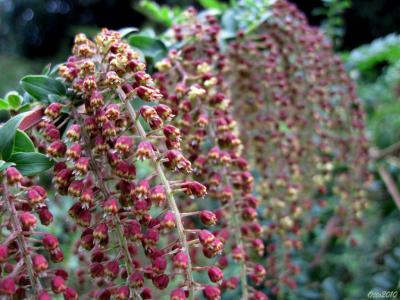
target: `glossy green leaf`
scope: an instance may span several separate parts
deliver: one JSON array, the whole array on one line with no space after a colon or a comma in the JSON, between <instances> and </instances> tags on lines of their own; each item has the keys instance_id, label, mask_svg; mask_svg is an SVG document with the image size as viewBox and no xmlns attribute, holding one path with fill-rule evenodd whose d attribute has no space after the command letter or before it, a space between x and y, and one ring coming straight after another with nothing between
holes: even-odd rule
<instances>
[{"instance_id":1,"label":"glossy green leaf","mask_svg":"<svg viewBox=\"0 0 400 300\"><path fill-rule=\"evenodd\" d=\"M154 21L162 24L167 27L170 27L182 12L182 10L178 7L174 7L172 8L165 5L161 5L161 6L154 1L147 0L143 0L139 2L139 4L135 6L135 9Z\"/></svg>"},{"instance_id":2,"label":"glossy green leaf","mask_svg":"<svg viewBox=\"0 0 400 300\"><path fill-rule=\"evenodd\" d=\"M43 100L48 99L49 95L65 96L66 90L64 86L61 82L47 76L43 75L28 75L23 77L20 82L23 89L28 93L34 98L38 100Z\"/></svg>"},{"instance_id":3,"label":"glossy green leaf","mask_svg":"<svg viewBox=\"0 0 400 300\"><path fill-rule=\"evenodd\" d=\"M8 102L2 99L0 99L0 110L7 110L9 108L9 104L7 103Z\"/></svg>"},{"instance_id":4,"label":"glossy green leaf","mask_svg":"<svg viewBox=\"0 0 400 300\"><path fill-rule=\"evenodd\" d=\"M147 59L151 59L155 62L158 61L167 56L167 48L163 42L159 39L150 37L149 36L139 35L131 35L128 40L129 40L130 45L141 50Z\"/></svg>"},{"instance_id":5,"label":"glossy green leaf","mask_svg":"<svg viewBox=\"0 0 400 300\"><path fill-rule=\"evenodd\" d=\"M0 152L2 159L6 160L7 161L11 155L13 151L14 145L15 136L19 125L23 119L27 114L28 113L23 113L18 115L17 115L12 118L5 123L0 129Z\"/></svg>"},{"instance_id":6,"label":"glossy green leaf","mask_svg":"<svg viewBox=\"0 0 400 300\"><path fill-rule=\"evenodd\" d=\"M20 130L17 130L15 137L14 147L13 152L17 153L18 152L35 152L36 150L34 145L32 141L26 133Z\"/></svg>"},{"instance_id":7,"label":"glossy green leaf","mask_svg":"<svg viewBox=\"0 0 400 300\"><path fill-rule=\"evenodd\" d=\"M49 75L51 70L51 63L48 63L42 70L42 74L45 75Z\"/></svg>"},{"instance_id":8,"label":"glossy green leaf","mask_svg":"<svg viewBox=\"0 0 400 300\"><path fill-rule=\"evenodd\" d=\"M9 161L15 163L17 169L25 176L29 176L36 175L43 172L47 170L53 166L54 162L44 154L36 152L26 152L24 153L15 153L10 157Z\"/></svg>"},{"instance_id":9,"label":"glossy green leaf","mask_svg":"<svg viewBox=\"0 0 400 300\"><path fill-rule=\"evenodd\" d=\"M5 97L5 99L9 104L12 108L16 109L20 106L23 101L23 99L19 94L19 93L15 91L10 91L12 92L7 93Z\"/></svg>"},{"instance_id":10,"label":"glossy green leaf","mask_svg":"<svg viewBox=\"0 0 400 300\"><path fill-rule=\"evenodd\" d=\"M30 103L27 103L23 105L18 108L18 112L21 113L30 111L31 107Z\"/></svg>"},{"instance_id":11,"label":"glossy green leaf","mask_svg":"<svg viewBox=\"0 0 400 300\"><path fill-rule=\"evenodd\" d=\"M210 9L225 10L227 7L228 6L224 3L217 0L198 0L201 5L205 8Z\"/></svg>"},{"instance_id":12,"label":"glossy green leaf","mask_svg":"<svg viewBox=\"0 0 400 300\"><path fill-rule=\"evenodd\" d=\"M0 172L4 170L9 167L14 165L14 163L10 162L6 162L2 160L0 160Z\"/></svg>"}]
</instances>

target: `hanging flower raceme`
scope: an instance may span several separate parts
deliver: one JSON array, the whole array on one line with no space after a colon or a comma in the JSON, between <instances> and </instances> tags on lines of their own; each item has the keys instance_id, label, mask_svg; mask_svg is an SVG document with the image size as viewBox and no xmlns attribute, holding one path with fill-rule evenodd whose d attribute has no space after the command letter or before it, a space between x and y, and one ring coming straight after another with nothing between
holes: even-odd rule
<instances>
[{"instance_id":1,"label":"hanging flower raceme","mask_svg":"<svg viewBox=\"0 0 400 300\"><path fill-rule=\"evenodd\" d=\"M183 173L187 179L192 169L191 163L180 150L179 141L182 137L179 128L167 124L173 116L172 111L167 105L157 103L163 96L154 85L151 76L145 72L146 65L141 61L138 53L130 49L118 32L103 29L92 42L83 33L76 36L72 55L58 70L68 87L71 97L62 103L51 103L46 110L46 117L40 125L40 131L45 137L51 129L53 138L48 138L47 153L57 161L54 170L54 181L59 194L71 196L76 201L69 210L69 214L81 228L81 236L76 250L84 267L76 271L78 283L95 282L88 295L100 299L107 299L112 296L118 299L150 299L157 296L160 290L171 289L171 300L179 296L192 299L196 292L204 290L204 284L196 281L193 274L205 266L196 266L194 262L193 249L200 247L204 252L216 255L222 251L223 243L201 244L197 236L200 229L182 221L184 213L179 210L174 194L184 193L193 198L203 198L207 190L201 183L194 181L171 180L172 176L180 177ZM58 122L68 122L65 135L57 131ZM189 200L182 198L182 202Z\"/></svg>"},{"instance_id":2,"label":"hanging flower raceme","mask_svg":"<svg viewBox=\"0 0 400 300\"><path fill-rule=\"evenodd\" d=\"M301 236L321 224L320 215L315 215L312 211L328 211L339 216L341 221L337 232L339 237L347 237L352 227L360 225L362 210L366 207L365 185L368 180L367 164L368 160L367 142L364 132L362 105L356 95L354 85L345 74L343 65L333 53L329 42L318 29L309 26L304 15L294 6L283 0L279 0L270 6L271 17L251 34L239 33L237 37L229 46L223 65L223 74L229 83L228 87L232 96L235 115L240 122L245 149L253 159L252 164L260 176L259 190L265 205L265 215L270 224L265 230L270 255L268 265L268 284L276 294L283 288L293 289L297 284L293 279L300 269L289 260L292 251L302 248ZM331 203L327 199L340 199Z\"/></svg>"},{"instance_id":3,"label":"hanging flower raceme","mask_svg":"<svg viewBox=\"0 0 400 300\"><path fill-rule=\"evenodd\" d=\"M32 180L25 177L14 167L9 167L0 174L1 183L0 187L1 195L0 210L1 218L0 225L2 229L3 237L0 244L0 297L23 299L31 298L38 299L51 299L52 295L63 294L65 299L77 299L77 294L75 290L67 286L68 274L62 269L54 269L51 264L63 262L64 257L57 238L53 235L38 229L39 225L48 226L53 220L53 216L47 206L47 192L43 187L34 184Z\"/></svg>"},{"instance_id":4,"label":"hanging flower raceme","mask_svg":"<svg viewBox=\"0 0 400 300\"><path fill-rule=\"evenodd\" d=\"M219 27L215 18L209 15L201 23L193 10L188 10L185 23L174 26L176 40L186 40L185 46L178 51L172 50L167 58L157 63L160 72L155 75L157 83L165 97L165 103L171 105L173 113L178 116L172 121L174 125L179 126L182 137L180 142L184 152L188 154L193 166L196 177L199 181L206 183L209 198L198 207L215 207L215 211L203 211L199 214L187 214L195 221L199 219L205 225L216 225L215 236L208 230L202 230L199 236L200 242L203 246L211 245L210 249L204 248L203 253L207 258L215 255L214 248L222 242L226 244L223 256L219 258L217 266L207 269L210 280L219 283L219 289L209 286L204 287L203 294L206 299L218 299L222 291L240 286L243 299L264 294L255 290L265 279L265 268L253 259L254 255L260 257L264 256L264 246L261 238L262 228L258 221L258 200L252 195L254 179L250 173L246 159L242 155L242 146L236 121L232 115L231 101L225 93L223 80L219 75L217 64L221 57L217 39ZM239 265L238 277L223 278L223 268L229 273L229 264ZM186 183L182 187L189 196L198 193L197 186Z\"/></svg>"}]
</instances>

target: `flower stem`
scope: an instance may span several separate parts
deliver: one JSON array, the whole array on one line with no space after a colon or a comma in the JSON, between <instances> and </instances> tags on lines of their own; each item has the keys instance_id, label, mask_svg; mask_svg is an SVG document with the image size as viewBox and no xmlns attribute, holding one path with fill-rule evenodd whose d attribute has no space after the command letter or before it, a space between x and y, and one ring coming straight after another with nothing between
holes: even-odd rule
<instances>
[{"instance_id":1,"label":"flower stem","mask_svg":"<svg viewBox=\"0 0 400 300\"><path fill-rule=\"evenodd\" d=\"M161 181L164 186L166 193L168 204L175 216L179 240L188 259L188 266L185 273L186 277L186 283L188 288L190 300L194 299L193 277L192 270L192 265L189 251L189 247L184 230L184 227L181 219L181 215L176 203L171 187L168 180L165 175L163 168L153 152L153 160L156 165L156 171L157 175ZM146 140L147 136L145 131L139 120L135 111L133 107L130 103L126 97L125 93L119 88L117 92L120 99L125 106L128 112L131 119L134 124L140 135L142 140Z\"/></svg>"},{"instance_id":2,"label":"flower stem","mask_svg":"<svg viewBox=\"0 0 400 300\"><path fill-rule=\"evenodd\" d=\"M16 233L16 241L22 257L29 276L30 282L34 291L35 297L36 299L39 295L39 293L42 289L41 283L35 274L32 263L28 248L25 242L23 234L21 225L18 219L16 210L14 204L12 200L9 196L9 192L8 187L6 183L2 183L3 197L3 202L6 203L8 209L10 213L10 219L13 231Z\"/></svg>"},{"instance_id":3,"label":"flower stem","mask_svg":"<svg viewBox=\"0 0 400 300\"><path fill-rule=\"evenodd\" d=\"M95 162L94 158L91 151L91 145L89 136L86 131L83 125L81 130L82 134L82 137L84 141L85 152L86 152L90 159L90 165L91 169L99 184L100 190L105 198L105 199L109 197L111 193L104 181L100 170ZM127 242L123 234L123 228L120 219L118 215L113 215L112 218L117 234L119 244L123 251L124 263L126 267L129 278L133 271L132 267L133 265L131 256L129 251ZM135 295L135 299L141 300L142 298L137 290L130 287L131 293ZM81 123L83 123L80 117L77 112L73 108L74 118Z\"/></svg>"}]
</instances>

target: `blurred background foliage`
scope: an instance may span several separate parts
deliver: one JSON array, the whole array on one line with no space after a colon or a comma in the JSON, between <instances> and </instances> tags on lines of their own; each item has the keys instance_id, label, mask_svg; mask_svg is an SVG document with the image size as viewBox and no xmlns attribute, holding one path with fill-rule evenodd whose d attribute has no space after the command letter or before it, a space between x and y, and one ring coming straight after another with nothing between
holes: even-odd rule
<instances>
[{"instance_id":1,"label":"blurred background foliage","mask_svg":"<svg viewBox=\"0 0 400 300\"><path fill-rule=\"evenodd\" d=\"M206 0L193 1L187 0L145 1L113 0L0 0L0 98L9 90L18 90L18 81L24 74L39 73L48 62L56 63L67 56L75 33L82 31L90 35L102 27L114 29L133 26L140 28L150 26L161 32L173 22L184 8L190 5L200 8L218 8L223 10L229 5L228 1ZM367 126L372 148L383 149L400 142L400 17L400 1L394 0L293 0L307 16L311 24L321 27L331 37L336 49L345 61L351 77L357 82L359 94L364 103L367 114ZM370 208L366 215L364 227L356 233L355 238L344 244L331 238L326 228L320 228L303 250L297 254L296 261L304 267L298 279L299 287L291 297L295 299L365 299L369 290L400 290L400 216L399 209L389 194L378 173L378 167L384 167L400 187L400 162L395 155L375 162L370 165L376 179L370 190ZM56 199L56 205L65 206L66 199ZM71 265L78 263L67 258L66 262ZM68 222L64 215L55 216ZM64 228L53 228L62 233ZM256 6L257 0L248 0ZM65 235L66 241L74 237ZM317 260L310 264L316 255Z\"/></svg>"}]
</instances>

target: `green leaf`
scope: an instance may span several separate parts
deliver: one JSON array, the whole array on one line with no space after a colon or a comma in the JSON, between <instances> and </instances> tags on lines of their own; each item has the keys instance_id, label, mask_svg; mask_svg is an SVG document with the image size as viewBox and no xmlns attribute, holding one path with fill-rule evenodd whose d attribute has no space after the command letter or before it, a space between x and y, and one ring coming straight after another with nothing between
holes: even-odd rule
<instances>
[{"instance_id":1,"label":"green leaf","mask_svg":"<svg viewBox=\"0 0 400 300\"><path fill-rule=\"evenodd\" d=\"M27 113L23 113L15 116L6 122L0 129L0 152L2 159L8 160L13 152L15 136L19 125Z\"/></svg>"},{"instance_id":2,"label":"green leaf","mask_svg":"<svg viewBox=\"0 0 400 300\"><path fill-rule=\"evenodd\" d=\"M43 68L42 73L42 75L49 75L51 70L51 63L49 63Z\"/></svg>"},{"instance_id":3,"label":"green leaf","mask_svg":"<svg viewBox=\"0 0 400 300\"><path fill-rule=\"evenodd\" d=\"M38 174L43 172L47 170L53 166L54 162L44 154L36 152L26 152L24 153L15 153L10 157L9 161L15 163L17 169L25 176L30 176Z\"/></svg>"},{"instance_id":4,"label":"green leaf","mask_svg":"<svg viewBox=\"0 0 400 300\"><path fill-rule=\"evenodd\" d=\"M2 160L0 160L0 172L4 170L9 167L14 165L14 163L8 162L6 162Z\"/></svg>"},{"instance_id":5,"label":"green leaf","mask_svg":"<svg viewBox=\"0 0 400 300\"><path fill-rule=\"evenodd\" d=\"M201 5L205 8L210 9L215 9L223 11L223 10L227 9L227 5L226 4L221 2L217 0L198 0Z\"/></svg>"},{"instance_id":6,"label":"green leaf","mask_svg":"<svg viewBox=\"0 0 400 300\"><path fill-rule=\"evenodd\" d=\"M159 39L150 37L149 36L139 35L131 35L128 40L129 40L130 45L137 48L142 51L146 58L152 60L156 62L167 56L167 48L163 42Z\"/></svg>"},{"instance_id":7,"label":"green leaf","mask_svg":"<svg viewBox=\"0 0 400 300\"><path fill-rule=\"evenodd\" d=\"M176 19L183 11L178 7L171 8L165 5L159 6L156 2L147 0L142 0L135 7L136 10L143 14L150 19L154 21L162 24L167 27L170 27Z\"/></svg>"},{"instance_id":8,"label":"green leaf","mask_svg":"<svg viewBox=\"0 0 400 300\"><path fill-rule=\"evenodd\" d=\"M5 100L1 99L0 100L0 110L8 110L9 106L9 105Z\"/></svg>"},{"instance_id":9,"label":"green leaf","mask_svg":"<svg viewBox=\"0 0 400 300\"><path fill-rule=\"evenodd\" d=\"M18 112L21 113L29 111L31 107L30 103L27 103L19 107Z\"/></svg>"},{"instance_id":10,"label":"green leaf","mask_svg":"<svg viewBox=\"0 0 400 300\"><path fill-rule=\"evenodd\" d=\"M134 27L125 27L127 28L122 28L117 31L121 34L121 37L124 38L130 35L131 33L139 31L138 28Z\"/></svg>"},{"instance_id":11,"label":"green leaf","mask_svg":"<svg viewBox=\"0 0 400 300\"><path fill-rule=\"evenodd\" d=\"M6 100L9 104L12 107L16 109L20 106L23 101L23 99L19 94L19 93L15 91L10 91L12 92L7 93L5 97Z\"/></svg>"},{"instance_id":12,"label":"green leaf","mask_svg":"<svg viewBox=\"0 0 400 300\"><path fill-rule=\"evenodd\" d=\"M17 130L15 137L14 147L13 152L35 152L36 150L34 145L32 141L26 133L20 130Z\"/></svg>"},{"instance_id":13,"label":"green leaf","mask_svg":"<svg viewBox=\"0 0 400 300\"><path fill-rule=\"evenodd\" d=\"M34 98L38 100L42 100L47 99L49 95L54 95L63 96L66 94L66 90L64 86L61 82L47 76L43 75L27 75L21 79L20 83L23 89L28 93Z\"/></svg>"}]
</instances>

